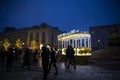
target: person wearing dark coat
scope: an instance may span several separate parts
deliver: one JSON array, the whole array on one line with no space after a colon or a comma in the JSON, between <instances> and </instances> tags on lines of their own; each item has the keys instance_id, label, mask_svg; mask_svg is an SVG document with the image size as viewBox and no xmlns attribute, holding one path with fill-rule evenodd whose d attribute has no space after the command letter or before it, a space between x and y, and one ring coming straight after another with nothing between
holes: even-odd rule
<instances>
[{"instance_id":1,"label":"person wearing dark coat","mask_svg":"<svg viewBox=\"0 0 120 80\"><path fill-rule=\"evenodd\" d=\"M33 55L33 58L34 64L37 63L38 63L38 54L39 54L37 49L35 49L35 51Z\"/></svg>"},{"instance_id":2,"label":"person wearing dark coat","mask_svg":"<svg viewBox=\"0 0 120 80\"><path fill-rule=\"evenodd\" d=\"M13 49L11 48L10 47L7 53L7 71L9 72L11 69L13 61Z\"/></svg>"},{"instance_id":3,"label":"person wearing dark coat","mask_svg":"<svg viewBox=\"0 0 120 80\"><path fill-rule=\"evenodd\" d=\"M56 56L55 50L52 48L51 47L50 57L50 61L51 59L49 66L49 73L51 69L52 64L55 69L55 75L59 74L58 73L57 67L56 64L57 61Z\"/></svg>"},{"instance_id":4,"label":"person wearing dark coat","mask_svg":"<svg viewBox=\"0 0 120 80\"><path fill-rule=\"evenodd\" d=\"M68 69L70 65L71 65L75 66L72 68L76 69L75 57L74 56L75 52L72 46L70 45L69 45L66 51L67 59L68 59L68 63L67 67Z\"/></svg>"},{"instance_id":5,"label":"person wearing dark coat","mask_svg":"<svg viewBox=\"0 0 120 80\"><path fill-rule=\"evenodd\" d=\"M48 48L46 47L48 46L44 46L43 45L41 54L42 58L42 62L43 72L43 80L47 80L48 72L49 60L49 56L50 52Z\"/></svg>"},{"instance_id":6,"label":"person wearing dark coat","mask_svg":"<svg viewBox=\"0 0 120 80\"><path fill-rule=\"evenodd\" d=\"M69 51L70 47L69 44L66 50L65 62L65 65L66 67L69 60Z\"/></svg>"},{"instance_id":7,"label":"person wearing dark coat","mask_svg":"<svg viewBox=\"0 0 120 80\"><path fill-rule=\"evenodd\" d=\"M22 67L23 69L25 65L26 66L28 67L29 70L30 68L30 52L28 48L26 48L25 53L23 59L23 63Z\"/></svg>"},{"instance_id":8,"label":"person wearing dark coat","mask_svg":"<svg viewBox=\"0 0 120 80\"><path fill-rule=\"evenodd\" d=\"M4 67L4 63L6 54L6 51L2 48L0 52L1 61L2 63L2 67Z\"/></svg>"}]
</instances>

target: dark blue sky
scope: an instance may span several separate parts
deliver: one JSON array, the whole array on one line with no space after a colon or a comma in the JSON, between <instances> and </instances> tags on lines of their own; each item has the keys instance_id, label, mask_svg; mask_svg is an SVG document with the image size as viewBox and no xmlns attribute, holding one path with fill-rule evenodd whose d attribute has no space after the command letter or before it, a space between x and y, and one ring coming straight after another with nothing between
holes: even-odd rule
<instances>
[{"instance_id":1,"label":"dark blue sky","mask_svg":"<svg viewBox=\"0 0 120 80\"><path fill-rule=\"evenodd\" d=\"M4 27L9 26L18 27L16 28L30 27L34 25L38 25L44 22L52 26L57 27L61 30L64 31L69 31L73 29L78 29L84 31L82 30L88 31L90 26L104 25L111 24L120 24L120 0L0 0L0 30Z\"/></svg>"}]
</instances>

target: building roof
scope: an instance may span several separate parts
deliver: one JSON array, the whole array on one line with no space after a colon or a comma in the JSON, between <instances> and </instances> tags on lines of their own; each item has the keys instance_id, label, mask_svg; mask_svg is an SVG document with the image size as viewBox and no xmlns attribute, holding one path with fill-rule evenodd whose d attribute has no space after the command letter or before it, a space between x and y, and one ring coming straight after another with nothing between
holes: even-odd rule
<instances>
[{"instance_id":1,"label":"building roof","mask_svg":"<svg viewBox=\"0 0 120 80\"><path fill-rule=\"evenodd\" d=\"M120 27L120 24L113 24L109 25L103 25L95 26L91 26L90 29L95 28L105 28L112 27L116 27L114 26Z\"/></svg>"},{"instance_id":2,"label":"building roof","mask_svg":"<svg viewBox=\"0 0 120 80\"><path fill-rule=\"evenodd\" d=\"M60 32L62 32L57 28L59 27L53 27L45 23L43 23L39 25L35 25L31 27L27 27L19 29L15 29L15 30L8 29L7 33L15 32L22 31L26 31L36 29L44 29L45 28L46 29L47 28L56 30ZM0 32L2 33L6 33L6 31L2 31L4 32Z\"/></svg>"}]
</instances>

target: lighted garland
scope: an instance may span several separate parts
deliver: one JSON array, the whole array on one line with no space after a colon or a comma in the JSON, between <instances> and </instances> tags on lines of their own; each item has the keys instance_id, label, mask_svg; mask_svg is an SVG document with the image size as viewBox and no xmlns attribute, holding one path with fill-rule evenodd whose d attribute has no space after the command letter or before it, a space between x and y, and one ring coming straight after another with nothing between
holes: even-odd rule
<instances>
[{"instance_id":1,"label":"lighted garland","mask_svg":"<svg viewBox=\"0 0 120 80\"><path fill-rule=\"evenodd\" d=\"M35 48L37 44L35 40L31 41L31 44L32 50L35 50Z\"/></svg>"},{"instance_id":2,"label":"lighted garland","mask_svg":"<svg viewBox=\"0 0 120 80\"><path fill-rule=\"evenodd\" d=\"M16 42L16 46L18 49L22 49L22 41L19 39L18 38Z\"/></svg>"},{"instance_id":3,"label":"lighted garland","mask_svg":"<svg viewBox=\"0 0 120 80\"><path fill-rule=\"evenodd\" d=\"M9 40L8 39L4 39L3 45L6 51L7 51L10 46Z\"/></svg>"}]
</instances>

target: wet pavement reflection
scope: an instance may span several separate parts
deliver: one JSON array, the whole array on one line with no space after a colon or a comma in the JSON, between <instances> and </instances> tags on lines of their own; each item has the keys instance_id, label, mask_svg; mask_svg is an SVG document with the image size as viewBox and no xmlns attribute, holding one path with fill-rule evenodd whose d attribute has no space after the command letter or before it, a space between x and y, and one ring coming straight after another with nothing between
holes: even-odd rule
<instances>
[{"instance_id":1,"label":"wet pavement reflection","mask_svg":"<svg viewBox=\"0 0 120 80\"><path fill-rule=\"evenodd\" d=\"M66 68L64 63L57 63L59 73L58 75L54 75L55 70L53 69L55 68L52 68L50 74L48 76L48 80L120 80L120 69L113 69L116 67L112 66L115 67L111 69L111 67L110 69L108 65L108 69L106 66L98 66L97 64L97 66L93 64L79 65L76 66L76 69L73 69L73 67L71 67L68 69ZM40 62L39 64L33 65L31 65L31 69L30 70L24 69L20 69L22 68L18 65L14 64L12 68L11 72L6 72L6 69L1 67L0 68L0 80L10 80L8 79L13 80L42 80L42 67Z\"/></svg>"}]
</instances>

